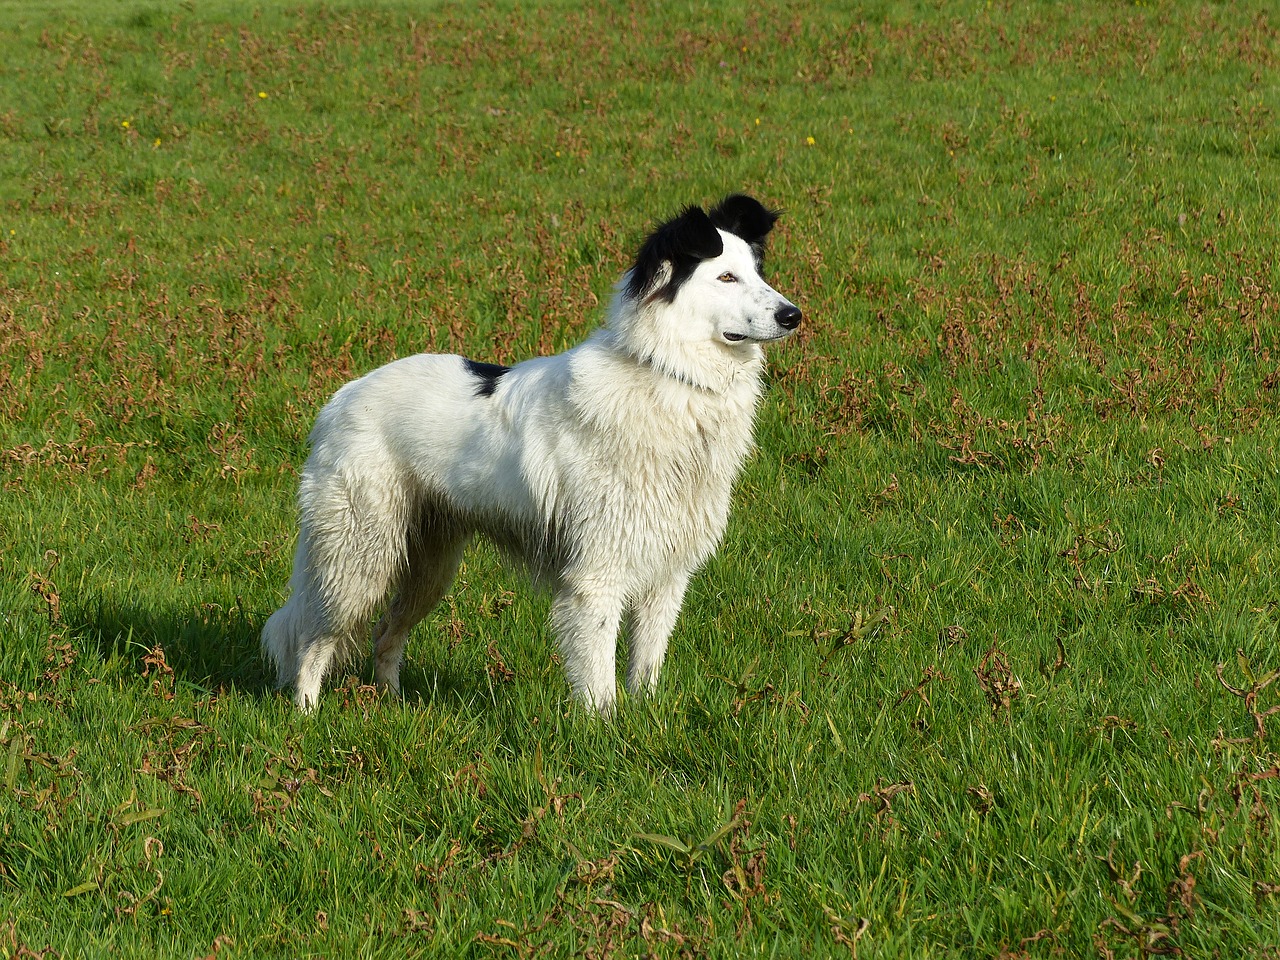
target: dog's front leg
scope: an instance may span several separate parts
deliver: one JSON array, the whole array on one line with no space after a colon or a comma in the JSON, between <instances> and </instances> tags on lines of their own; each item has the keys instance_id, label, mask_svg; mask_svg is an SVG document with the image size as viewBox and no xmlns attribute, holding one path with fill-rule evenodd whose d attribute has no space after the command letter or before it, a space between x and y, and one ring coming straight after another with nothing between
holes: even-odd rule
<instances>
[{"instance_id":1,"label":"dog's front leg","mask_svg":"<svg viewBox=\"0 0 1280 960\"><path fill-rule=\"evenodd\" d=\"M650 693L655 687L664 661L669 639L682 605L690 574L684 571L669 582L655 586L636 600L631 612L629 644L630 650L627 683L628 690L633 694Z\"/></svg>"},{"instance_id":2,"label":"dog's front leg","mask_svg":"<svg viewBox=\"0 0 1280 960\"><path fill-rule=\"evenodd\" d=\"M552 604L551 623L558 642L566 674L575 697L606 717L613 712L616 699L616 645L623 604L621 594L565 585L557 593Z\"/></svg>"}]
</instances>

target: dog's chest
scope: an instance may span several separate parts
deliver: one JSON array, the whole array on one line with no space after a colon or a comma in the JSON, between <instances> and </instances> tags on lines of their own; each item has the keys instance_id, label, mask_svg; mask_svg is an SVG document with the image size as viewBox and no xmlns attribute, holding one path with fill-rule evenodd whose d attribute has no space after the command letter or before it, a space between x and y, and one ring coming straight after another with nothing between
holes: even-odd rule
<instances>
[{"instance_id":1,"label":"dog's chest","mask_svg":"<svg viewBox=\"0 0 1280 960\"><path fill-rule=\"evenodd\" d=\"M635 451L637 463L651 478L655 487L690 484L705 490L730 485L751 444L751 419L749 411L733 410L721 405L701 404L693 402L684 411L671 411L641 437Z\"/></svg>"},{"instance_id":2,"label":"dog's chest","mask_svg":"<svg viewBox=\"0 0 1280 960\"><path fill-rule=\"evenodd\" d=\"M665 496L672 486L730 484L750 448L755 400L754 394L723 395L681 387L665 392L641 389L619 394L613 403L599 406L589 418L593 444L625 474L634 477L640 488L649 487Z\"/></svg>"},{"instance_id":3,"label":"dog's chest","mask_svg":"<svg viewBox=\"0 0 1280 960\"><path fill-rule=\"evenodd\" d=\"M618 529L628 531L633 547L647 552L655 549L669 557L685 554L700 563L721 538L727 520L732 484L751 444L752 405L736 408L722 402L699 402L703 397L688 403L632 408L630 417L591 432L598 464L605 466L611 479L610 513ZM644 417L634 416L637 409L646 410Z\"/></svg>"}]
</instances>

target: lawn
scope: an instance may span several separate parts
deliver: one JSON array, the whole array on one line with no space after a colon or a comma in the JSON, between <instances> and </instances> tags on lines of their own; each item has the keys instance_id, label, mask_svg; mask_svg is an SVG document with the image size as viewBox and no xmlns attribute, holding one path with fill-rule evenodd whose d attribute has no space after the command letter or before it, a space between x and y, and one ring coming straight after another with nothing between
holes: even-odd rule
<instances>
[{"instance_id":1,"label":"lawn","mask_svg":"<svg viewBox=\"0 0 1280 960\"><path fill-rule=\"evenodd\" d=\"M806 956L909 957L1280 957L1280 276L1280 20L1269 4L761 2L739 10L698 3L273 4L0 1L0 957ZM350 664L311 717L297 714L257 654L260 625L283 599L296 533L294 498L313 416L341 383L395 357L435 349L502 363L566 348L588 335L644 232L682 207L742 189L785 211L770 248L769 281L806 311L802 333L771 351L769 386L723 548L692 583L657 696L626 702L608 724L572 704L545 625L548 604L483 546L471 553L451 594L410 640L403 702L377 695L368 662Z\"/></svg>"}]
</instances>

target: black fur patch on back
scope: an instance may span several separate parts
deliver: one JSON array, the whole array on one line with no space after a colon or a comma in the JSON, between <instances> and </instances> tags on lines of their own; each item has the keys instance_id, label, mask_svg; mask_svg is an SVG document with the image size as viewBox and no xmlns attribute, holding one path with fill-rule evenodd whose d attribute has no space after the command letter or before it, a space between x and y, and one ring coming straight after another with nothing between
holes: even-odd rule
<instances>
[{"instance_id":1,"label":"black fur patch on back","mask_svg":"<svg viewBox=\"0 0 1280 960\"><path fill-rule=\"evenodd\" d=\"M636 301L645 297L671 302L682 284L703 260L719 256L723 250L723 242L712 219L698 206L689 206L678 216L658 226L641 245L635 263L628 276L625 291L627 297ZM652 289L665 263L670 263L670 276L656 289Z\"/></svg>"},{"instance_id":2,"label":"black fur patch on back","mask_svg":"<svg viewBox=\"0 0 1280 960\"><path fill-rule=\"evenodd\" d=\"M780 216L779 212L768 209L751 197L739 193L727 197L709 212L709 218L717 228L740 237L751 247L759 269L763 263L765 239Z\"/></svg>"},{"instance_id":3,"label":"black fur patch on back","mask_svg":"<svg viewBox=\"0 0 1280 960\"><path fill-rule=\"evenodd\" d=\"M464 358L464 363L469 373L479 381L475 395L479 397L487 397L494 394L499 380L510 368L499 364L479 362Z\"/></svg>"}]
</instances>

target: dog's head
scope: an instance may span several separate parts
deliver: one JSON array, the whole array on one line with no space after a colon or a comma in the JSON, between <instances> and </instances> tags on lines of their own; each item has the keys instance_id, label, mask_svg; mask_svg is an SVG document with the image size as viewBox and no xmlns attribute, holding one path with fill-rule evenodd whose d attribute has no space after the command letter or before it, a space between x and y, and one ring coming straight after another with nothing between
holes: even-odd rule
<instances>
[{"instance_id":1,"label":"dog's head","mask_svg":"<svg viewBox=\"0 0 1280 960\"><path fill-rule=\"evenodd\" d=\"M729 346L757 344L789 336L801 322L801 310L766 283L761 274L766 239L779 215L748 196L732 194L708 212L694 205L660 226L642 244L635 263L624 281L622 295L638 305L669 305L683 318L689 339L703 338Z\"/></svg>"}]
</instances>

